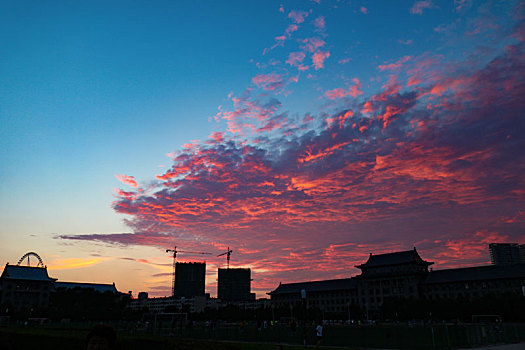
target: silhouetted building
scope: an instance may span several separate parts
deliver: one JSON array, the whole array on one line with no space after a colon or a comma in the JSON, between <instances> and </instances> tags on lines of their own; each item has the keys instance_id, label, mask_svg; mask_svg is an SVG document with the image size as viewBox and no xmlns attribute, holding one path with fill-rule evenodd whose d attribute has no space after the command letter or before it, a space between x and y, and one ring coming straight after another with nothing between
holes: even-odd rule
<instances>
[{"instance_id":1,"label":"silhouetted building","mask_svg":"<svg viewBox=\"0 0 525 350\"><path fill-rule=\"evenodd\" d=\"M43 307L48 306L51 292L53 291L53 285L56 279L49 277L46 267L36 267L13 265L6 264L6 265L0 277L0 304L5 305L11 305L14 309L37 307Z\"/></svg>"},{"instance_id":2,"label":"silhouetted building","mask_svg":"<svg viewBox=\"0 0 525 350\"><path fill-rule=\"evenodd\" d=\"M66 282L55 282L55 288L57 291L62 289L64 290L87 289L91 289L98 292L103 293L108 292L115 293L119 293L114 283L112 284L104 284L88 283Z\"/></svg>"},{"instance_id":3,"label":"silhouetted building","mask_svg":"<svg viewBox=\"0 0 525 350\"><path fill-rule=\"evenodd\" d=\"M354 278L346 278L344 279L338 279L319 281L279 284L276 290L268 293L271 297L272 304L279 306L284 306L288 305L293 306L302 305L303 301L308 308L314 307L326 312L343 312L347 311L349 306L357 304L357 280ZM301 298L303 289L305 298Z\"/></svg>"},{"instance_id":4,"label":"silhouetted building","mask_svg":"<svg viewBox=\"0 0 525 350\"><path fill-rule=\"evenodd\" d=\"M232 268L224 269L218 268L218 298L222 301L243 301L254 300L254 295L251 294L251 270L248 268Z\"/></svg>"},{"instance_id":5,"label":"silhouetted building","mask_svg":"<svg viewBox=\"0 0 525 350\"><path fill-rule=\"evenodd\" d=\"M441 270L431 271L427 277L420 286L420 292L422 297L426 299L445 299L454 298L473 299L485 296L494 295L525 295L525 264L504 265L493 265Z\"/></svg>"},{"instance_id":6,"label":"silhouetted building","mask_svg":"<svg viewBox=\"0 0 525 350\"><path fill-rule=\"evenodd\" d=\"M193 262L189 263L182 263L176 262L175 281L175 298L179 298L183 297L188 298L198 296L205 296L205 274L206 264L204 263Z\"/></svg>"},{"instance_id":7,"label":"silhouetted building","mask_svg":"<svg viewBox=\"0 0 525 350\"><path fill-rule=\"evenodd\" d=\"M371 253L367 262L356 266L363 272L355 278L358 279L358 303L367 310L376 310L380 308L385 298L394 297L415 298L419 298L418 285L424 280L428 273L428 267L435 263L425 261L420 257L415 248L412 250L385 254L375 255Z\"/></svg>"},{"instance_id":8,"label":"silhouetted building","mask_svg":"<svg viewBox=\"0 0 525 350\"><path fill-rule=\"evenodd\" d=\"M385 300L401 298L410 299L447 299L454 298L473 299L490 295L518 295L525 296L525 263L509 265L490 265L486 266L429 271L428 267L434 263L423 260L414 248L414 250L376 255L371 254L367 262L357 266L363 273L352 278L320 281L281 284L273 291L269 293L272 303L279 306L286 305L294 306L301 301L301 290L305 292L305 301L308 307L315 307L326 312L343 312L351 305L357 305L364 311L376 313L380 311Z\"/></svg>"},{"instance_id":9,"label":"silhouetted building","mask_svg":"<svg viewBox=\"0 0 525 350\"><path fill-rule=\"evenodd\" d=\"M521 246L517 243L490 243L489 246L490 255L492 264L497 265L505 265L521 263L525 262L523 256L525 253L525 249L524 245Z\"/></svg>"},{"instance_id":10,"label":"silhouetted building","mask_svg":"<svg viewBox=\"0 0 525 350\"><path fill-rule=\"evenodd\" d=\"M128 308L137 311L145 310L151 313L162 313L169 310L174 311L174 310L194 312L202 312L209 305L207 296L183 297L184 298L164 297L148 298L146 292L140 292L138 298L130 301L127 305Z\"/></svg>"}]
</instances>

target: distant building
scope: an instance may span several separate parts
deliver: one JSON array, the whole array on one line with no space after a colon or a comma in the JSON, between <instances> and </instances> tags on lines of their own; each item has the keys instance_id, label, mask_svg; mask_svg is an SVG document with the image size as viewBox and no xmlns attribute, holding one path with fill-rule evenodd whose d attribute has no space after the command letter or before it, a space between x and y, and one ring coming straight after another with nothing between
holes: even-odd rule
<instances>
[{"instance_id":1,"label":"distant building","mask_svg":"<svg viewBox=\"0 0 525 350\"><path fill-rule=\"evenodd\" d=\"M230 268L224 269L218 268L218 290L217 297L222 301L246 301L253 300L254 296L251 292L251 270L248 268Z\"/></svg>"},{"instance_id":2,"label":"distant building","mask_svg":"<svg viewBox=\"0 0 525 350\"><path fill-rule=\"evenodd\" d=\"M175 281L175 298L179 298L183 297L188 298L199 296L205 296L205 276L206 264L204 263L193 262L189 263L184 263L176 262Z\"/></svg>"},{"instance_id":3,"label":"distant building","mask_svg":"<svg viewBox=\"0 0 525 350\"><path fill-rule=\"evenodd\" d=\"M38 307L45 307L49 305L51 293L63 291L71 291L88 288L101 293L108 292L120 294L114 284L79 283L73 282L57 282L57 279L49 277L47 267L37 267L18 265L6 265L0 277L0 305L9 305L15 309Z\"/></svg>"},{"instance_id":4,"label":"distant building","mask_svg":"<svg viewBox=\"0 0 525 350\"><path fill-rule=\"evenodd\" d=\"M272 304L280 306L287 305L292 306L302 302L301 294L304 289L305 302L308 307L315 307L325 312L343 312L348 309L350 305L357 305L363 310L370 311L374 313L380 312L384 301L391 298L432 299L448 299L452 298L473 299L490 295L525 295L525 263L509 265L490 265L486 266L429 271L428 267L434 263L423 260L415 250L376 255L371 254L366 263L356 266L362 271L360 275L351 278L319 281L281 284L273 291L269 293Z\"/></svg>"},{"instance_id":5,"label":"distant building","mask_svg":"<svg viewBox=\"0 0 525 350\"><path fill-rule=\"evenodd\" d=\"M88 283L66 282L55 282L54 288L58 291L62 289L65 290L87 289L91 289L98 292L103 293L107 292L114 293L119 293L114 283L112 284L102 284Z\"/></svg>"},{"instance_id":6,"label":"distant building","mask_svg":"<svg viewBox=\"0 0 525 350\"><path fill-rule=\"evenodd\" d=\"M517 243L489 243L489 250L492 264L497 265L505 265L521 263L525 262L524 256L525 254L525 250L524 245L521 246Z\"/></svg>"},{"instance_id":7,"label":"distant building","mask_svg":"<svg viewBox=\"0 0 525 350\"><path fill-rule=\"evenodd\" d=\"M380 308L385 298L394 297L415 298L419 298L418 286L425 278L429 272L428 267L435 263L422 260L415 248L412 250L385 254L375 255L371 254L367 262L356 267L362 270L362 274L355 277L358 281L358 304L369 310L376 310Z\"/></svg>"},{"instance_id":8,"label":"distant building","mask_svg":"<svg viewBox=\"0 0 525 350\"><path fill-rule=\"evenodd\" d=\"M441 270L431 271L425 280L420 285L420 293L423 298L428 299L447 299L454 298L473 299L485 296L494 295L525 295L525 264L515 264L511 265L493 265Z\"/></svg>"},{"instance_id":9,"label":"distant building","mask_svg":"<svg viewBox=\"0 0 525 350\"><path fill-rule=\"evenodd\" d=\"M186 298L186 297L177 298L171 297L166 297L148 298L145 292L139 293L139 298L131 300L126 307L136 311L141 311L145 310L150 313L165 313L167 308L181 311L198 312L202 312L209 305L209 299L205 296L199 296Z\"/></svg>"},{"instance_id":10,"label":"distant building","mask_svg":"<svg viewBox=\"0 0 525 350\"><path fill-rule=\"evenodd\" d=\"M354 278L347 278L343 279L338 279L318 281L281 284L273 291L269 293L272 305L281 306L293 306L300 305L304 302L308 308L314 307L326 312L343 312L347 311L349 306L357 304L357 280ZM303 290L305 298L302 298Z\"/></svg>"},{"instance_id":11,"label":"distant building","mask_svg":"<svg viewBox=\"0 0 525 350\"><path fill-rule=\"evenodd\" d=\"M0 277L0 304L5 305L11 305L14 309L37 307L45 307L49 305L50 294L53 290L56 279L49 277L46 267L35 267L6 264L1 276Z\"/></svg>"}]
</instances>

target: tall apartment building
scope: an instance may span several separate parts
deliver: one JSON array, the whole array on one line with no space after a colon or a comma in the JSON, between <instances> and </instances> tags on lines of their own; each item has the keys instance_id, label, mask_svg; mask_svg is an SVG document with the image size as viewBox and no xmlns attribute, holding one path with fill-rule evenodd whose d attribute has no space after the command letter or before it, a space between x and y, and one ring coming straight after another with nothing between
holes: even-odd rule
<instances>
[{"instance_id":1,"label":"tall apartment building","mask_svg":"<svg viewBox=\"0 0 525 350\"><path fill-rule=\"evenodd\" d=\"M253 299L254 297L251 293L251 269L247 268L232 268L224 269L218 268L218 298L222 301L248 301Z\"/></svg>"},{"instance_id":2,"label":"tall apartment building","mask_svg":"<svg viewBox=\"0 0 525 350\"><path fill-rule=\"evenodd\" d=\"M206 265L205 263L197 262L184 263L176 262L175 281L175 298L179 298L183 297L188 298L205 295L205 275Z\"/></svg>"},{"instance_id":3,"label":"tall apartment building","mask_svg":"<svg viewBox=\"0 0 525 350\"><path fill-rule=\"evenodd\" d=\"M490 255L492 264L497 265L504 265L515 264L525 262L524 256L525 254L525 249L524 245L520 245L517 243L490 243L489 246Z\"/></svg>"}]
</instances>

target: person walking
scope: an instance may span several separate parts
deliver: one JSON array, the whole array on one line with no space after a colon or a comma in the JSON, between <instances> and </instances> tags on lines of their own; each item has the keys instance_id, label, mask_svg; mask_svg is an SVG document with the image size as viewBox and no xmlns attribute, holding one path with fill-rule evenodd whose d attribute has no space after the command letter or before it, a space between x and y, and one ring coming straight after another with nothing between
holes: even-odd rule
<instances>
[{"instance_id":1,"label":"person walking","mask_svg":"<svg viewBox=\"0 0 525 350\"><path fill-rule=\"evenodd\" d=\"M322 322L318 322L317 326L316 327L316 333L317 341L317 345L320 345L322 341L323 333L323 329Z\"/></svg>"}]
</instances>

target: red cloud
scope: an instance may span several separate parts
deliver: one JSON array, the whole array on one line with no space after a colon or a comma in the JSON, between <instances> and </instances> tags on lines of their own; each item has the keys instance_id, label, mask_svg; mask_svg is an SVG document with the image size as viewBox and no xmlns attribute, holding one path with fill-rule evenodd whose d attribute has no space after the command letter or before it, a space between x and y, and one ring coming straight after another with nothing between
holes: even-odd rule
<instances>
[{"instance_id":1,"label":"red cloud","mask_svg":"<svg viewBox=\"0 0 525 350\"><path fill-rule=\"evenodd\" d=\"M116 174L115 177L120 181L123 183L135 188L139 187L138 186L133 176L130 176L122 174Z\"/></svg>"},{"instance_id":2,"label":"red cloud","mask_svg":"<svg viewBox=\"0 0 525 350\"><path fill-rule=\"evenodd\" d=\"M525 142L520 132L525 126L522 116L525 105L523 99L525 68L523 61L524 46L520 44L510 47L479 70L469 65L448 66L448 72L435 71L427 58L417 59L410 77L421 79L419 85L402 89L395 75L374 95L339 101L341 108L334 114L311 114L290 116L281 110L279 101L254 99L249 92L233 99L233 111L221 110L217 118L225 120L230 128L244 129L249 122L255 134L252 138L214 134L210 137L218 142L203 142L174 154L172 166L147 189L137 188L136 192L119 192L113 207L117 213L126 214L126 224L135 232L123 234L62 236L69 239L95 240L117 244L139 244L167 247L175 242L190 249L202 251L237 245L244 251L236 260L240 266L252 266L257 291L267 291L275 287L279 280L325 278L347 274L370 253L407 249L416 244L424 258L446 266L487 263L487 242L501 239L516 241L522 238L524 180ZM259 84L272 84L274 78L260 77Z\"/></svg>"},{"instance_id":3,"label":"red cloud","mask_svg":"<svg viewBox=\"0 0 525 350\"><path fill-rule=\"evenodd\" d=\"M356 78L353 79L355 85L351 86L347 91L343 88L338 88L325 92L325 96L328 98L334 100L332 99L342 98L347 96L351 96L355 98L359 95L362 94L360 81Z\"/></svg>"}]
</instances>

